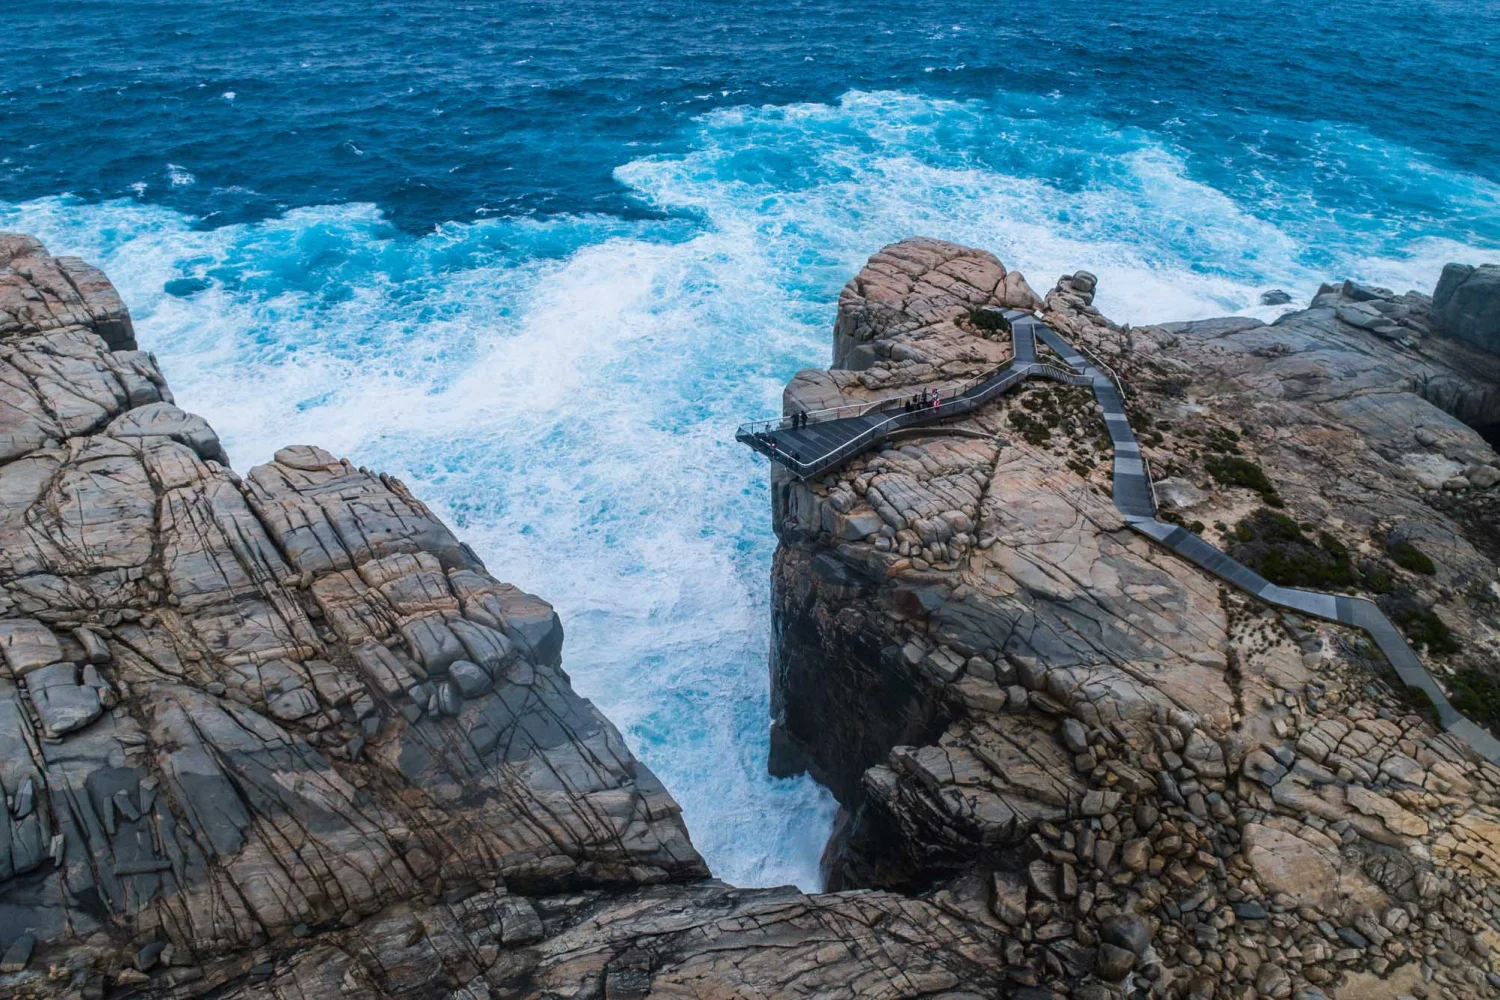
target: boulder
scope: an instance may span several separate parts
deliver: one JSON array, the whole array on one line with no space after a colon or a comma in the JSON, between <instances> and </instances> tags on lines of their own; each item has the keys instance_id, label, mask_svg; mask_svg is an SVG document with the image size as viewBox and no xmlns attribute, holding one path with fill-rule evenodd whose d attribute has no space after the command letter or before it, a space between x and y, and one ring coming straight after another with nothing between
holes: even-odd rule
<instances>
[{"instance_id":1,"label":"boulder","mask_svg":"<svg viewBox=\"0 0 1500 1000\"><path fill-rule=\"evenodd\" d=\"M1500 264L1470 265L1451 263L1445 266L1432 298L1432 318L1438 331L1494 353L1500 353Z\"/></svg>"}]
</instances>

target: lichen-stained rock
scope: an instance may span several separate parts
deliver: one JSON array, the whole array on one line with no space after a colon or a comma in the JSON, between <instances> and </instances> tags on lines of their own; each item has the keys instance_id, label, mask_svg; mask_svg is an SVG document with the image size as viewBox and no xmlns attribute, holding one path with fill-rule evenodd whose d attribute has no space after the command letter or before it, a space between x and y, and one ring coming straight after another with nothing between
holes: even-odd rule
<instances>
[{"instance_id":1,"label":"lichen-stained rock","mask_svg":"<svg viewBox=\"0 0 1500 1000\"><path fill-rule=\"evenodd\" d=\"M0 236L0 822L0 948L33 934L36 957L0 981L0 994L56 995L55 966L82 988L99 979L156 990L206 981L199 970L330 928L349 928L384 907L446 893L540 891L701 879L706 873L670 796L592 705L575 695L561 669L561 627L548 604L490 577L477 557L396 480L357 469L312 446L288 448L241 480L205 420L176 408L154 361L133 349L128 316L97 271L48 257L33 240Z\"/></svg>"},{"instance_id":2,"label":"lichen-stained rock","mask_svg":"<svg viewBox=\"0 0 1500 1000\"><path fill-rule=\"evenodd\" d=\"M1357 906L1383 907L1388 901L1383 893L1357 869L1345 870L1346 863L1339 853L1337 843L1317 830L1294 824L1291 830L1249 823L1244 829L1242 842L1245 859L1268 890L1290 896L1296 903L1316 906L1326 911L1338 912L1346 899Z\"/></svg>"},{"instance_id":3,"label":"lichen-stained rock","mask_svg":"<svg viewBox=\"0 0 1500 1000\"><path fill-rule=\"evenodd\" d=\"M834 339L834 369L864 370L883 360L939 365L951 361L1000 360L1000 345L962 335L955 322L980 307L1012 302L1020 308L1039 300L1018 273L1007 274L1005 267L991 254L936 240L917 238L895 243L870 258L868 265L842 290Z\"/></svg>"},{"instance_id":4,"label":"lichen-stained rock","mask_svg":"<svg viewBox=\"0 0 1500 1000\"><path fill-rule=\"evenodd\" d=\"M778 718L772 765L778 774L807 768L852 806L864 798L859 775L897 746L935 741L954 716L987 704L1027 712L1023 701L1149 745L1154 727L1200 725L1225 733L1238 706L1227 673L1226 622L1217 586L1128 531L1091 466L1101 426L1085 398L1049 389L1037 417L1086 440L1070 464L1024 434L1002 404L860 458L818 484L776 475L774 522L781 538L774 579L773 710ZM987 255L929 241L907 241L880 252L842 294L836 340L908 345L951 359L993 347L966 319L971 308L1025 305L1006 299L1005 269ZM919 778L893 765L891 802L914 801L953 779ZM880 392L921 383L932 371L910 365L892 367ZM1002 788L995 814L1040 818L1033 807ZM951 810L924 807L893 818L898 825L950 816ZM1073 782L1071 756L1058 754L1050 764L1057 784ZM979 842L992 843L1027 832L999 821ZM935 843L957 835L945 828L923 834ZM859 386L849 385L840 401L862 398Z\"/></svg>"}]
</instances>

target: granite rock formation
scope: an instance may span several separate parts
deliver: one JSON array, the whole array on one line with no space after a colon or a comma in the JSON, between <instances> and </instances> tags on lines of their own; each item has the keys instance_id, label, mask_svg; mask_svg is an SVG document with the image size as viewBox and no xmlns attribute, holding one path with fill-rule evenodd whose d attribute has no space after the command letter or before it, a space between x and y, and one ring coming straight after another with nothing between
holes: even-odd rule
<instances>
[{"instance_id":1,"label":"granite rock formation","mask_svg":"<svg viewBox=\"0 0 1500 1000\"><path fill-rule=\"evenodd\" d=\"M773 521L780 539L773 572L773 771L809 771L832 788L844 807L824 860L831 887L869 887L942 897L980 884L1002 934L1007 977L1039 996L1285 997L1497 996L1491 948L1500 942L1500 771L1433 727L1383 671L1379 655L1359 633L1262 607L1126 529L1109 499L1110 446L1086 388L1046 386L1020 390L965 417L913 429L832 473L804 483L773 466ZM1500 639L1500 594L1482 512L1453 505L1495 493L1500 459L1470 424L1495 420L1500 360L1430 332L1430 299L1344 283L1274 324L1237 318L1132 330L1111 324L1092 304L1097 278L1078 271L1041 296L988 253L916 238L880 251L841 294L832 370L799 372L784 393L788 413L943 388L1003 362L1009 347L985 322L986 308L1040 308L1045 321L1122 377L1138 438L1162 488L1163 511L1229 550L1241 546L1281 583L1309 585L1306 577L1378 598L1450 682L1489 676Z\"/></svg>"},{"instance_id":2,"label":"granite rock formation","mask_svg":"<svg viewBox=\"0 0 1500 1000\"><path fill-rule=\"evenodd\" d=\"M178 408L153 357L137 349L127 310L100 272L20 236L0 235L0 869L0 997L428 998L633 997L655 995L886 997L994 992L1000 981L997 932L983 903L909 899L898 895L810 896L787 890L740 891L709 881L671 797L562 671L562 627L547 603L497 580L400 481L355 467L314 446L288 447L241 478L205 421Z\"/></svg>"},{"instance_id":3,"label":"granite rock formation","mask_svg":"<svg viewBox=\"0 0 1500 1000\"><path fill-rule=\"evenodd\" d=\"M1369 646L1342 629L1260 609L1123 529L1108 499L1107 443L1085 390L1035 386L946 426L927 427L815 483L776 479L776 766L817 772L847 805L826 862L837 891L741 890L709 880L669 795L562 672L562 629L548 604L499 581L399 482L302 445L239 477L207 422L179 409L104 276L20 236L0 239L0 787L0 996L240 1000L716 997L1056 998L1494 996L1500 838L1500 770L1472 761L1384 683ZM1074 273L1041 298L990 255L921 239L886 249L844 292L835 342L841 369L798 375L787 403L872 398L968 377L1009 350L977 308L1031 306L1124 375L1137 416L1154 428L1143 444L1183 520L1202 517L1225 546L1270 503L1344 548L1355 588L1381 583L1457 679L1493 648L1495 554L1482 538L1495 455L1460 421L1490 412L1483 355L1426 332L1414 307L1399 339L1338 318L1338 304L1401 299L1354 288L1268 328L1239 320L1122 331L1093 310L1094 276ZM1427 614L1462 641L1445 653Z\"/></svg>"},{"instance_id":4,"label":"granite rock formation","mask_svg":"<svg viewBox=\"0 0 1500 1000\"><path fill-rule=\"evenodd\" d=\"M1431 311L1435 326L1442 332L1494 353L1500 353L1500 265L1492 264L1473 266L1454 263L1446 266L1432 297Z\"/></svg>"}]
</instances>

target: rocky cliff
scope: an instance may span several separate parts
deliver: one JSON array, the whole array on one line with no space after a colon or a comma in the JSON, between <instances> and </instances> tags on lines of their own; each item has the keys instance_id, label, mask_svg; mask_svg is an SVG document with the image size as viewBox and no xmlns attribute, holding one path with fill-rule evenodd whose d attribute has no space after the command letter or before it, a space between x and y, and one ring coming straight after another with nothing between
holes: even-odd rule
<instances>
[{"instance_id":1,"label":"rocky cliff","mask_svg":"<svg viewBox=\"0 0 1500 1000\"><path fill-rule=\"evenodd\" d=\"M1500 771L1433 726L1361 633L1263 607L1127 529L1110 501L1111 445L1087 388L1050 386L1019 391L962 418L912 430L826 476L805 483L774 467L773 771L808 770L833 789L844 807L824 861L830 884L985 899L1003 940L1006 973L1017 986L1076 996L1297 997L1495 996L1500 894ZM880 251L841 294L831 370L801 372L786 389L787 412L943 389L1003 362L1010 348L988 308L1039 308L1046 322L1119 376L1164 512L1275 582L1376 598L1467 712L1493 719L1500 595L1495 582L1497 456L1474 426L1495 422L1500 359L1434 329L1431 299L1344 283L1273 324L1238 318L1128 330L1093 308L1094 276L1068 275L1043 297L988 253L916 238Z\"/></svg>"},{"instance_id":2,"label":"rocky cliff","mask_svg":"<svg viewBox=\"0 0 1500 1000\"><path fill-rule=\"evenodd\" d=\"M19 236L0 239L0 996L241 1000L717 997L980 998L1492 996L1500 863L1500 770L1478 763L1387 684L1370 644L1339 627L1268 612L1123 529L1108 498L1108 441L1085 389L1033 387L944 426L922 428L812 484L776 478L775 766L815 771L847 806L826 862L837 893L736 889L708 879L669 795L565 676L561 627L546 603L498 581L401 483L301 445L238 477L209 425L176 407L154 358L137 350L128 313L101 273ZM1177 516L1245 559L1380 597L1456 689L1494 656L1493 452L1455 417L1488 413L1490 358L1436 330L1425 300L1344 285L1273 327L1238 320L1124 331L1092 310L1093 278L1078 273L1041 298L987 253L911 240L877 255L840 298L836 371L802 373L788 389L788 405L905 394L992 367L1010 349L982 305L1032 306L1124 376L1143 443Z\"/></svg>"},{"instance_id":3,"label":"rocky cliff","mask_svg":"<svg viewBox=\"0 0 1500 1000\"><path fill-rule=\"evenodd\" d=\"M562 668L563 631L547 603L498 580L397 480L353 466L313 446L292 446L240 477L205 421L176 407L156 360L137 349L128 313L104 276L79 260L52 257L28 237L0 234L0 997L447 998L726 996L893 997L993 993L1001 983L1000 936L985 905L959 906L883 893L813 897L791 890L740 891L708 880L671 797L594 707L574 693Z\"/></svg>"}]
</instances>

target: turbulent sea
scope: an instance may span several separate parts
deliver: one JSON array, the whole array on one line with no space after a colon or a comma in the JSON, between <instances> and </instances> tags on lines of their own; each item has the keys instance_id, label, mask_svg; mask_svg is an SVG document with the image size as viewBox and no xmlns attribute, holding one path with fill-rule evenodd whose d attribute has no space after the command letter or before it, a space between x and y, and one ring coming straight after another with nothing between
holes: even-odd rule
<instances>
[{"instance_id":1,"label":"turbulent sea","mask_svg":"<svg viewBox=\"0 0 1500 1000\"><path fill-rule=\"evenodd\" d=\"M1131 323L1278 311L1257 306L1259 292L1278 285L1303 302L1325 278L1350 277L1429 292L1444 261L1500 258L1500 7L1487 1L1393 0L1291 5L1260 0L953 3L930 0L705 0L701 2L338 0L236 4L155 0L79 0L0 7L0 229L23 230L105 267L184 406L211 419L242 472L288 443L314 443L402 477L478 550L494 574L554 601L566 625L565 667L681 801L693 838L719 877L742 884L815 883L834 803L814 782L766 777L769 530L766 465L731 440L737 421L777 410L781 385L798 368L827 365L837 291L874 249L909 234L926 234L990 248L1044 291L1059 273L1084 267L1101 275L1100 308Z\"/></svg>"}]
</instances>

